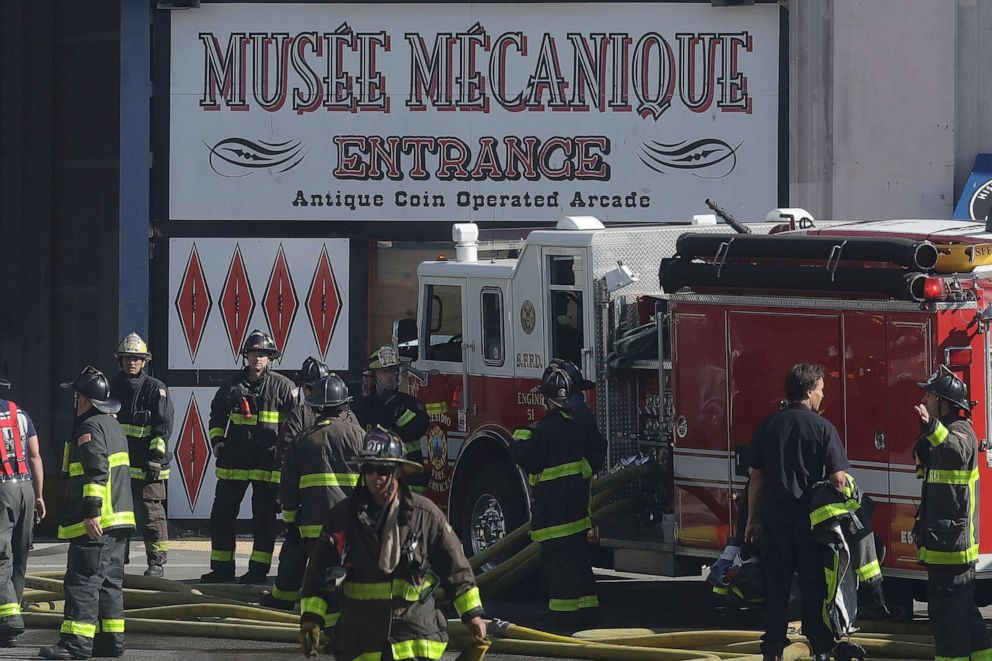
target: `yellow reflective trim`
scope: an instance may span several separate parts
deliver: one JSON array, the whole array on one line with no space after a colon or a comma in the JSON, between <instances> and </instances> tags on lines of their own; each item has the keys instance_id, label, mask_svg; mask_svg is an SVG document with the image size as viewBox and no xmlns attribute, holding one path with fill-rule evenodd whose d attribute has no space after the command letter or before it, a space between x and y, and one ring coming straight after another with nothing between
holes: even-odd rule
<instances>
[{"instance_id":1,"label":"yellow reflective trim","mask_svg":"<svg viewBox=\"0 0 992 661\"><path fill-rule=\"evenodd\" d=\"M317 524L315 525L311 525L299 526L299 531L301 538L308 539L314 539L319 538L322 530L322 524Z\"/></svg>"},{"instance_id":2,"label":"yellow reflective trim","mask_svg":"<svg viewBox=\"0 0 992 661\"><path fill-rule=\"evenodd\" d=\"M151 436L151 426L143 426L127 424L120 424L122 429L127 436L134 438L143 438Z\"/></svg>"},{"instance_id":3,"label":"yellow reflective trim","mask_svg":"<svg viewBox=\"0 0 992 661\"><path fill-rule=\"evenodd\" d=\"M578 521L548 527L536 530L531 530L530 535L532 541L545 541L578 533L590 529L592 525L590 517L586 517Z\"/></svg>"},{"instance_id":4,"label":"yellow reflective trim","mask_svg":"<svg viewBox=\"0 0 992 661\"><path fill-rule=\"evenodd\" d=\"M82 495L84 497L91 497L103 499L105 497L107 489L106 485L94 483L83 484Z\"/></svg>"},{"instance_id":5,"label":"yellow reflective trim","mask_svg":"<svg viewBox=\"0 0 992 661\"><path fill-rule=\"evenodd\" d=\"M533 438L533 431L525 428L521 428L514 431L511 437L516 440L527 440Z\"/></svg>"},{"instance_id":6,"label":"yellow reflective trim","mask_svg":"<svg viewBox=\"0 0 992 661\"><path fill-rule=\"evenodd\" d=\"M937 447L944 442L949 434L948 429L938 420L936 420L936 426L933 432L926 437L933 447Z\"/></svg>"},{"instance_id":7,"label":"yellow reflective trim","mask_svg":"<svg viewBox=\"0 0 992 661\"><path fill-rule=\"evenodd\" d=\"M352 661L381 661L381 652L366 652L352 659Z\"/></svg>"},{"instance_id":8,"label":"yellow reflective trim","mask_svg":"<svg viewBox=\"0 0 992 661\"><path fill-rule=\"evenodd\" d=\"M926 478L926 482L932 484L967 485L979 479L979 472L977 467L971 471L963 470L955 470L933 469L927 471Z\"/></svg>"},{"instance_id":9,"label":"yellow reflective trim","mask_svg":"<svg viewBox=\"0 0 992 661\"><path fill-rule=\"evenodd\" d=\"M0 605L0 617L7 617L20 614L21 612L20 604L15 602Z\"/></svg>"},{"instance_id":10,"label":"yellow reflective trim","mask_svg":"<svg viewBox=\"0 0 992 661\"><path fill-rule=\"evenodd\" d=\"M73 635L77 635L89 638L93 638L96 633L96 624L92 624L72 621L70 620L64 620L60 628L60 632Z\"/></svg>"},{"instance_id":11,"label":"yellow reflective trim","mask_svg":"<svg viewBox=\"0 0 992 661\"><path fill-rule=\"evenodd\" d=\"M935 656L933 661L969 661L969 657L965 656L966 657L953 657L939 656Z\"/></svg>"},{"instance_id":12,"label":"yellow reflective trim","mask_svg":"<svg viewBox=\"0 0 992 661\"><path fill-rule=\"evenodd\" d=\"M283 590L274 585L271 592L272 597L285 601L294 602L299 599L299 590Z\"/></svg>"},{"instance_id":13,"label":"yellow reflective trim","mask_svg":"<svg viewBox=\"0 0 992 661\"><path fill-rule=\"evenodd\" d=\"M249 471L245 469L235 469L219 468L219 467L215 469L215 474L218 479L235 480L248 481L249 477Z\"/></svg>"},{"instance_id":14,"label":"yellow reflective trim","mask_svg":"<svg viewBox=\"0 0 992 661\"><path fill-rule=\"evenodd\" d=\"M729 594L729 588L721 586L713 586L712 592L720 596L725 596Z\"/></svg>"},{"instance_id":15,"label":"yellow reflective trim","mask_svg":"<svg viewBox=\"0 0 992 661\"><path fill-rule=\"evenodd\" d=\"M152 551L167 551L169 547L168 541L161 541L152 543L151 548Z\"/></svg>"},{"instance_id":16,"label":"yellow reflective trim","mask_svg":"<svg viewBox=\"0 0 992 661\"><path fill-rule=\"evenodd\" d=\"M123 619L105 619L100 621L100 631L107 633L124 633L125 629L125 620Z\"/></svg>"},{"instance_id":17,"label":"yellow reflective trim","mask_svg":"<svg viewBox=\"0 0 992 661\"><path fill-rule=\"evenodd\" d=\"M70 453L71 448L69 442L64 443L63 455L62 468L62 472L71 474L71 469L69 461Z\"/></svg>"},{"instance_id":18,"label":"yellow reflective trim","mask_svg":"<svg viewBox=\"0 0 992 661\"><path fill-rule=\"evenodd\" d=\"M329 628L335 626L340 618L340 611L335 613L330 613L324 616L324 627Z\"/></svg>"},{"instance_id":19,"label":"yellow reflective trim","mask_svg":"<svg viewBox=\"0 0 992 661\"><path fill-rule=\"evenodd\" d=\"M822 506L810 512L809 516L811 528L834 517L850 514L860 509L860 504L855 499L850 499L843 503L833 503Z\"/></svg>"},{"instance_id":20,"label":"yellow reflective trim","mask_svg":"<svg viewBox=\"0 0 992 661\"><path fill-rule=\"evenodd\" d=\"M447 412L447 402L438 402L436 403L429 403L425 405L426 412L429 414L439 414Z\"/></svg>"},{"instance_id":21,"label":"yellow reflective trim","mask_svg":"<svg viewBox=\"0 0 992 661\"><path fill-rule=\"evenodd\" d=\"M160 471L158 478L160 480L165 480L169 479L171 471L171 469L167 468Z\"/></svg>"},{"instance_id":22,"label":"yellow reflective trim","mask_svg":"<svg viewBox=\"0 0 992 661\"><path fill-rule=\"evenodd\" d=\"M129 466L129 456L128 452L117 452L108 456L109 467L111 468L123 466Z\"/></svg>"},{"instance_id":23,"label":"yellow reflective trim","mask_svg":"<svg viewBox=\"0 0 992 661\"><path fill-rule=\"evenodd\" d=\"M250 555L250 561L251 561L263 564L271 564L272 560L272 553L268 552L253 550Z\"/></svg>"},{"instance_id":24,"label":"yellow reflective trim","mask_svg":"<svg viewBox=\"0 0 992 661\"><path fill-rule=\"evenodd\" d=\"M967 550L946 552L940 551L933 551L922 547L917 550L917 559L924 564L949 565L967 564L978 560L978 544L970 546Z\"/></svg>"},{"instance_id":25,"label":"yellow reflective trim","mask_svg":"<svg viewBox=\"0 0 992 661\"><path fill-rule=\"evenodd\" d=\"M215 561L222 562L233 561L234 557L234 552L230 550L219 550L215 549L211 551L210 560Z\"/></svg>"},{"instance_id":26,"label":"yellow reflective trim","mask_svg":"<svg viewBox=\"0 0 992 661\"><path fill-rule=\"evenodd\" d=\"M130 477L133 479L144 479L144 473L143 469L131 467L130 470Z\"/></svg>"},{"instance_id":27,"label":"yellow reflective trim","mask_svg":"<svg viewBox=\"0 0 992 661\"><path fill-rule=\"evenodd\" d=\"M323 487L328 486L351 487L356 487L359 480L359 475L352 473L315 473L301 476L299 482L299 488Z\"/></svg>"},{"instance_id":28,"label":"yellow reflective trim","mask_svg":"<svg viewBox=\"0 0 992 661\"><path fill-rule=\"evenodd\" d=\"M159 437L157 437L152 439L149 443L149 448L152 452L157 451L164 454L167 449L167 445L165 440Z\"/></svg>"},{"instance_id":29,"label":"yellow reflective trim","mask_svg":"<svg viewBox=\"0 0 992 661\"><path fill-rule=\"evenodd\" d=\"M432 575L428 574L424 581L420 586L416 586L402 579L393 579L391 587L393 596L408 601L417 601L424 592L434 585L436 581Z\"/></svg>"},{"instance_id":30,"label":"yellow reflective trim","mask_svg":"<svg viewBox=\"0 0 992 661\"><path fill-rule=\"evenodd\" d=\"M245 415L238 413L229 413L229 422L234 425L245 426L257 426L258 422L258 416L254 415Z\"/></svg>"},{"instance_id":31,"label":"yellow reflective trim","mask_svg":"<svg viewBox=\"0 0 992 661\"><path fill-rule=\"evenodd\" d=\"M443 656L447 646L446 642L423 639L414 639L391 644L391 650L392 658L396 661L401 661L406 659L423 658L434 660L439 659Z\"/></svg>"},{"instance_id":32,"label":"yellow reflective trim","mask_svg":"<svg viewBox=\"0 0 992 661\"><path fill-rule=\"evenodd\" d=\"M865 581L881 574L880 566L877 560L875 560L856 569L856 574L861 581Z\"/></svg>"},{"instance_id":33,"label":"yellow reflective trim","mask_svg":"<svg viewBox=\"0 0 992 661\"><path fill-rule=\"evenodd\" d=\"M315 597L307 597L300 600L300 605L301 613L312 613L323 619L327 613L327 604L325 600L319 597L313 596Z\"/></svg>"},{"instance_id":34,"label":"yellow reflective trim","mask_svg":"<svg viewBox=\"0 0 992 661\"><path fill-rule=\"evenodd\" d=\"M287 510L283 509L282 512L282 518L285 523L294 523L297 518L298 510Z\"/></svg>"},{"instance_id":35,"label":"yellow reflective trim","mask_svg":"<svg viewBox=\"0 0 992 661\"><path fill-rule=\"evenodd\" d=\"M460 618L464 613L474 609L482 608L482 604L480 594L478 587L472 587L454 600L454 605Z\"/></svg>"},{"instance_id":36,"label":"yellow reflective trim","mask_svg":"<svg viewBox=\"0 0 992 661\"><path fill-rule=\"evenodd\" d=\"M599 607L598 595L587 595L579 598L579 602L580 609L585 608L590 608Z\"/></svg>"},{"instance_id":37,"label":"yellow reflective trim","mask_svg":"<svg viewBox=\"0 0 992 661\"><path fill-rule=\"evenodd\" d=\"M258 418L259 422L263 423L267 423L278 424L281 420L279 411L274 411L262 410L258 412Z\"/></svg>"},{"instance_id":38,"label":"yellow reflective trim","mask_svg":"<svg viewBox=\"0 0 992 661\"><path fill-rule=\"evenodd\" d=\"M536 475L537 483L549 481L573 475L580 475L585 479L591 478L592 474L592 470L590 465L587 460L583 458L582 460L559 465L542 470L541 473Z\"/></svg>"},{"instance_id":39,"label":"yellow reflective trim","mask_svg":"<svg viewBox=\"0 0 992 661\"><path fill-rule=\"evenodd\" d=\"M558 612L575 612L579 610L579 598L569 599L553 599L549 599L548 606L550 610Z\"/></svg>"},{"instance_id":40,"label":"yellow reflective trim","mask_svg":"<svg viewBox=\"0 0 992 661\"><path fill-rule=\"evenodd\" d=\"M397 426L403 426L407 424L413 420L416 416L415 412L408 409L397 419Z\"/></svg>"},{"instance_id":41,"label":"yellow reflective trim","mask_svg":"<svg viewBox=\"0 0 992 661\"><path fill-rule=\"evenodd\" d=\"M116 513L108 513L100 515L100 525L105 530L109 528L128 525L135 526L134 512L118 512ZM78 523L66 526L59 526L57 534L59 539L70 539L81 536L86 534L85 525L82 521ZM105 508L109 503L109 499L105 499Z\"/></svg>"},{"instance_id":42,"label":"yellow reflective trim","mask_svg":"<svg viewBox=\"0 0 992 661\"><path fill-rule=\"evenodd\" d=\"M68 465L68 473L70 477L76 477L84 475L85 471L81 462L74 462Z\"/></svg>"},{"instance_id":43,"label":"yellow reflective trim","mask_svg":"<svg viewBox=\"0 0 992 661\"><path fill-rule=\"evenodd\" d=\"M248 479L252 481L267 482L279 484L281 478L281 472L277 470L275 471L267 471L259 469L252 469L248 471Z\"/></svg>"},{"instance_id":44,"label":"yellow reflective trim","mask_svg":"<svg viewBox=\"0 0 992 661\"><path fill-rule=\"evenodd\" d=\"M411 442L404 445L404 453L408 455L414 453L421 451L421 445L419 441L414 441L416 442Z\"/></svg>"},{"instance_id":45,"label":"yellow reflective trim","mask_svg":"<svg viewBox=\"0 0 992 661\"><path fill-rule=\"evenodd\" d=\"M344 595L350 599L359 600L388 600L392 598L392 593L391 584L387 582L377 583L360 583L346 580L343 585L344 589Z\"/></svg>"},{"instance_id":46,"label":"yellow reflective trim","mask_svg":"<svg viewBox=\"0 0 992 661\"><path fill-rule=\"evenodd\" d=\"M213 427L209 429L208 435L210 439L224 436L225 432L224 428L218 427Z\"/></svg>"},{"instance_id":47,"label":"yellow reflective trim","mask_svg":"<svg viewBox=\"0 0 992 661\"><path fill-rule=\"evenodd\" d=\"M976 651L972 651L970 654L970 659L973 661L992 661L992 648L988 648Z\"/></svg>"}]
</instances>

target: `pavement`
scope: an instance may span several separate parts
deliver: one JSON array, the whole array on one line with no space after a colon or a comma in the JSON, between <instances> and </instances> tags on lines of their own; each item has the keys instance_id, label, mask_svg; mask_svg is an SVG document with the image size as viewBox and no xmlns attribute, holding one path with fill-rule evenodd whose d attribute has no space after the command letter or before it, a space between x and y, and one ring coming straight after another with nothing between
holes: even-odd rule
<instances>
[{"instance_id":1,"label":"pavement","mask_svg":"<svg viewBox=\"0 0 992 661\"><path fill-rule=\"evenodd\" d=\"M761 629L760 615L755 611L716 609L702 577L667 578L603 570L595 570L604 628L693 629ZM161 659L232 659L249 657L253 660L300 658L300 651L296 646L278 643L182 637L129 633L126 638L128 651L125 658L154 660ZM535 589L525 590L514 598L484 600L487 616L538 629L546 622L546 602ZM209 542L205 540L177 540L170 552L165 577L194 585L209 566ZM67 544L55 542L37 542L29 560L28 571L52 571L65 569ZM38 647L55 642L58 634L53 630L29 630L19 640L19 648L0 649L0 659L36 658ZM132 540L132 560L126 572L140 574L146 568L141 540ZM251 540L239 539L237 555L238 574L246 572ZM531 657L486 654L486 659L493 661L527 659ZM916 618L926 616L926 604L915 603ZM457 652L445 653L444 661L455 661ZM986 619L992 617L991 607L982 609ZM277 569L274 565L269 579L273 578Z\"/></svg>"}]
</instances>

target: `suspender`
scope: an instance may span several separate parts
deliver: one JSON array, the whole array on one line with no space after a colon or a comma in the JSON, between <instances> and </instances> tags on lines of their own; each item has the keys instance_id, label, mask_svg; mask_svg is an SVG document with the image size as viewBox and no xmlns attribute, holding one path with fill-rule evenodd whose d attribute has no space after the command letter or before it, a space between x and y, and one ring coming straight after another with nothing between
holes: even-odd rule
<instances>
[{"instance_id":1,"label":"suspender","mask_svg":"<svg viewBox=\"0 0 992 661\"><path fill-rule=\"evenodd\" d=\"M21 476L26 476L28 472L24 456L23 441L20 432L18 420L18 409L14 402L8 400L9 412L9 420L0 420L0 429L9 427L11 431L15 455L13 466L7 451L6 435L0 438L0 463L3 473L6 477Z\"/></svg>"}]
</instances>

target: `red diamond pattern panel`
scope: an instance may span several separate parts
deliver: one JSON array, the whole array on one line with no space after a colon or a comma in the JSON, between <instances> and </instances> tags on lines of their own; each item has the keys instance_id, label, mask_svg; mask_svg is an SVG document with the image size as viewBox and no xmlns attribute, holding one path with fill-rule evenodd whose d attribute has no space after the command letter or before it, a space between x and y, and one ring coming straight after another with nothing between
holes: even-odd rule
<instances>
[{"instance_id":1,"label":"red diamond pattern panel","mask_svg":"<svg viewBox=\"0 0 992 661\"><path fill-rule=\"evenodd\" d=\"M227 335L233 355L236 361L242 347L255 306L255 300L246 271L239 244L237 244L228 269L219 304Z\"/></svg>"},{"instance_id":2,"label":"red diamond pattern panel","mask_svg":"<svg viewBox=\"0 0 992 661\"><path fill-rule=\"evenodd\" d=\"M175 304L180 321L191 360L195 361L197 353L210 312L212 302L195 242L191 250L184 273L183 278L176 297Z\"/></svg>"},{"instance_id":3,"label":"red diamond pattern panel","mask_svg":"<svg viewBox=\"0 0 992 661\"><path fill-rule=\"evenodd\" d=\"M306 306L311 325L322 361L326 356L341 309L340 296L336 280L327 252L326 246L323 246L306 300Z\"/></svg>"},{"instance_id":4,"label":"red diamond pattern panel","mask_svg":"<svg viewBox=\"0 0 992 661\"><path fill-rule=\"evenodd\" d=\"M175 451L175 458L183 483L191 511L194 510L207 470L211 451L199 412L195 396L191 395Z\"/></svg>"},{"instance_id":5,"label":"red diamond pattern panel","mask_svg":"<svg viewBox=\"0 0 992 661\"><path fill-rule=\"evenodd\" d=\"M272 337L277 347L281 352L285 351L286 344L299 304L292 279L282 245L280 244L268 283L267 289L262 304Z\"/></svg>"}]
</instances>

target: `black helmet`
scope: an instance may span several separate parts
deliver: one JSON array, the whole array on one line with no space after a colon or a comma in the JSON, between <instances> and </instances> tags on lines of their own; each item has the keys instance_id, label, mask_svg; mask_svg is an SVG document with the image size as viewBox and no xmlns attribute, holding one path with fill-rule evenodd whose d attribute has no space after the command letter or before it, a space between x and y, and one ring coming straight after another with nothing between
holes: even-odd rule
<instances>
[{"instance_id":1,"label":"black helmet","mask_svg":"<svg viewBox=\"0 0 992 661\"><path fill-rule=\"evenodd\" d=\"M359 459L362 465L393 465L401 469L401 476L405 477L418 474L424 470L422 465L406 459L402 441L397 435L378 425L369 431L365 436L359 455Z\"/></svg>"},{"instance_id":2,"label":"black helmet","mask_svg":"<svg viewBox=\"0 0 992 661\"><path fill-rule=\"evenodd\" d=\"M950 403L968 413L971 411L971 403L968 397L968 389L966 384L945 366L942 366L930 376L927 381L918 383L921 388L937 397Z\"/></svg>"},{"instance_id":3,"label":"black helmet","mask_svg":"<svg viewBox=\"0 0 992 661\"><path fill-rule=\"evenodd\" d=\"M545 371L545 376L552 368L558 368L564 370L572 380L574 386L581 390L591 390L596 386L592 381L585 379L577 366L571 362L560 358L555 358L550 361Z\"/></svg>"},{"instance_id":4,"label":"black helmet","mask_svg":"<svg viewBox=\"0 0 992 661\"><path fill-rule=\"evenodd\" d=\"M296 382L303 385L313 386L320 380L331 373L327 365L312 357L308 357L303 363L296 377Z\"/></svg>"},{"instance_id":5,"label":"black helmet","mask_svg":"<svg viewBox=\"0 0 992 661\"><path fill-rule=\"evenodd\" d=\"M250 332L241 349L240 354L246 357L248 353L252 351L265 352L273 359L278 359L281 355L271 336L261 330L255 329Z\"/></svg>"},{"instance_id":6,"label":"black helmet","mask_svg":"<svg viewBox=\"0 0 992 661\"><path fill-rule=\"evenodd\" d=\"M90 399L93 405L98 411L111 414L116 413L122 408L119 401L110 397L109 382L103 373L91 366L87 366L73 382L60 384L62 388L71 390Z\"/></svg>"},{"instance_id":7,"label":"black helmet","mask_svg":"<svg viewBox=\"0 0 992 661\"><path fill-rule=\"evenodd\" d=\"M314 408L334 407L350 402L352 398L344 381L335 373L331 372L314 383L310 394L306 399L306 404Z\"/></svg>"},{"instance_id":8,"label":"black helmet","mask_svg":"<svg viewBox=\"0 0 992 661\"><path fill-rule=\"evenodd\" d=\"M540 385L534 388L531 392L537 392L560 407L569 409L574 408L582 402L581 392L575 385L568 373L560 367L549 366L545 371Z\"/></svg>"}]
</instances>

